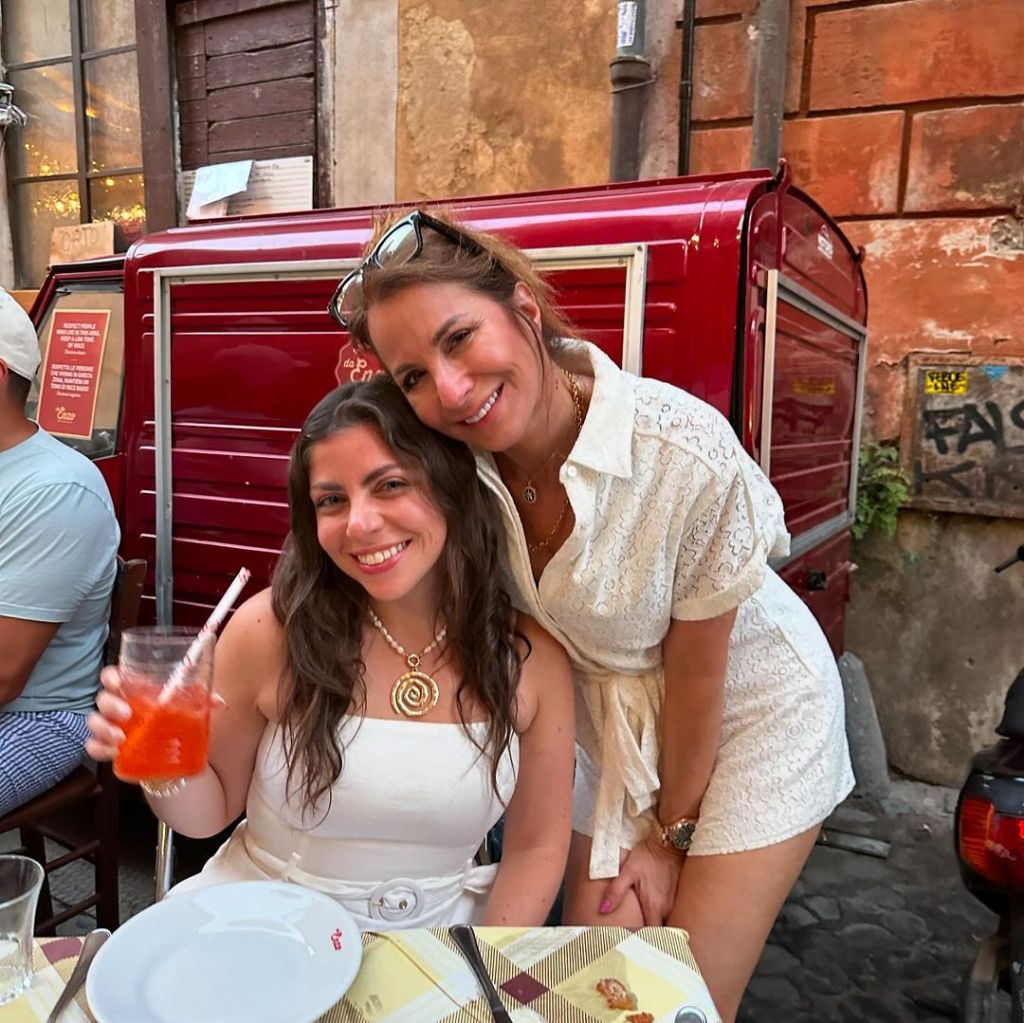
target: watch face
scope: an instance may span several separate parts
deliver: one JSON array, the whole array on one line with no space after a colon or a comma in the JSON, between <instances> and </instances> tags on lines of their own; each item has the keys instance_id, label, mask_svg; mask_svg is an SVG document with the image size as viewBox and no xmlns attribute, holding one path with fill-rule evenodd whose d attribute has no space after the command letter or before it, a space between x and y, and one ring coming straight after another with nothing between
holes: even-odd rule
<instances>
[{"instance_id":1,"label":"watch face","mask_svg":"<svg viewBox=\"0 0 1024 1023\"><path fill-rule=\"evenodd\" d=\"M671 829L670 838L670 842L674 848L680 851L684 851L688 850L692 842L695 825L691 823L680 823Z\"/></svg>"}]
</instances>

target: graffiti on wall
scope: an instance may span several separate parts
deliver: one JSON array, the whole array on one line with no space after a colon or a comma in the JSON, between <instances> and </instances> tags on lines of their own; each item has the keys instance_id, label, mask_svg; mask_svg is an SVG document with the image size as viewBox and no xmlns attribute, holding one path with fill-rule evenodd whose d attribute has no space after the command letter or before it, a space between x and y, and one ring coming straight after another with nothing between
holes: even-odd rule
<instances>
[{"instance_id":1,"label":"graffiti on wall","mask_svg":"<svg viewBox=\"0 0 1024 1023\"><path fill-rule=\"evenodd\" d=\"M912 505L927 509L1024 518L1024 364L1018 361L934 355L911 356L908 378L909 391L902 448L905 468L911 480Z\"/></svg>"}]
</instances>

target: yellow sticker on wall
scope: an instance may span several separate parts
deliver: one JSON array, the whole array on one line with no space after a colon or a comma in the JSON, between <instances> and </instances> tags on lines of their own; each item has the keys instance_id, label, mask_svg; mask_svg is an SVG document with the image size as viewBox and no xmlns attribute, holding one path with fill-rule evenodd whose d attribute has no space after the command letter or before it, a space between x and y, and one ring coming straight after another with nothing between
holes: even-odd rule
<instances>
[{"instance_id":1,"label":"yellow sticker on wall","mask_svg":"<svg viewBox=\"0 0 1024 1023\"><path fill-rule=\"evenodd\" d=\"M925 370L925 394L943 394L962 395L967 393L969 382L968 372L964 370Z\"/></svg>"}]
</instances>

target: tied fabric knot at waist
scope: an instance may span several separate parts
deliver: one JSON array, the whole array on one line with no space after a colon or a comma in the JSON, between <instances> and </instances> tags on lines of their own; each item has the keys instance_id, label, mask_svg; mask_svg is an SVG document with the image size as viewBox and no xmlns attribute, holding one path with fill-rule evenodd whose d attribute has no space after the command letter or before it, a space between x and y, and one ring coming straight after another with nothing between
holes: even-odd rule
<instances>
[{"instance_id":1,"label":"tied fabric knot at waist","mask_svg":"<svg viewBox=\"0 0 1024 1023\"><path fill-rule=\"evenodd\" d=\"M444 920L448 911L467 892L483 896L491 890L498 868L498 864L478 865L471 862L460 870L449 875L421 878L392 878L385 881L350 881L328 878L301 869L302 846L285 861L263 850L246 834L246 849L257 866L270 876L316 890L335 898L354 918L361 929L386 929L390 926L408 926L414 922L422 926L433 926L437 920Z\"/></svg>"},{"instance_id":2,"label":"tied fabric knot at waist","mask_svg":"<svg viewBox=\"0 0 1024 1023\"><path fill-rule=\"evenodd\" d=\"M621 850L630 848L643 837L646 826L644 818L656 803L660 785L658 774L659 750L658 724L663 688L661 673L660 669L642 675L586 674L580 680L580 690L590 718L590 728L580 729L580 743L600 773L595 809L589 874L592 879L616 877L619 871Z\"/></svg>"}]
</instances>

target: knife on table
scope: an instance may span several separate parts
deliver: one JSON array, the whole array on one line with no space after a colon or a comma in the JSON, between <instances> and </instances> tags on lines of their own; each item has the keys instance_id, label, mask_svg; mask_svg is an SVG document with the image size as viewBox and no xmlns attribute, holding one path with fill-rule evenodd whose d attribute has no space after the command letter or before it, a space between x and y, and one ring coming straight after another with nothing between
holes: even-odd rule
<instances>
[{"instance_id":1,"label":"knife on table","mask_svg":"<svg viewBox=\"0 0 1024 1023\"><path fill-rule=\"evenodd\" d=\"M448 933L459 948L474 974L485 997L495 1023L512 1023L511 1017L505 1008L488 973L472 927L465 925L454 925L448 929Z\"/></svg>"}]
</instances>

